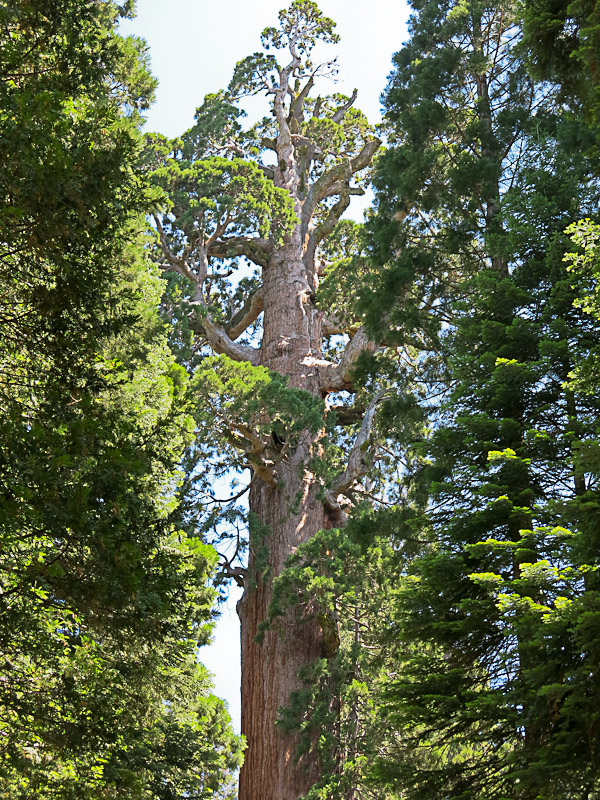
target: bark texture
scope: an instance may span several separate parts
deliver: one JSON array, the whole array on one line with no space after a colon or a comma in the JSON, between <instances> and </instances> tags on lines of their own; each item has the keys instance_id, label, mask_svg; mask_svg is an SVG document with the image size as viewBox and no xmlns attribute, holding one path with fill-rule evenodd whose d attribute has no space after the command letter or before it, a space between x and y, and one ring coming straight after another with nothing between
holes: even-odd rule
<instances>
[{"instance_id":1,"label":"bark texture","mask_svg":"<svg viewBox=\"0 0 600 800\"><path fill-rule=\"evenodd\" d=\"M252 481L249 500L250 511L268 531L265 542L251 541L244 595L238 606L241 626L242 674L242 730L249 744L240 779L239 800L298 800L319 777L318 763L311 753L296 763L296 739L278 730L275 725L280 707L288 704L291 692L299 687L297 675L301 667L322 656L322 637L317 621L301 621L291 612L275 630L268 631L260 645L254 642L260 623L267 618L272 591L272 580L280 573L287 557L324 526L325 510L322 501L317 495L320 488L309 468L310 461L318 447L318 436L305 432L289 458L278 465L277 486L271 487L255 475ZM290 385L320 395L319 371L315 364L321 357L321 314L313 304L314 289L309 282L314 279L304 264L300 225L275 254L263 277L264 315L261 364L288 377ZM266 566L268 573L261 575Z\"/></svg>"},{"instance_id":2,"label":"bark texture","mask_svg":"<svg viewBox=\"0 0 600 800\"><path fill-rule=\"evenodd\" d=\"M310 471L310 462L318 453L320 435L305 431L290 456L278 464L276 486L269 485L255 473L249 496L250 511L268 531L266 542L251 542L244 594L238 605L241 629L242 673L242 732L249 743L240 777L239 800L299 800L319 778L320 770L315 751L296 760L297 738L284 733L275 725L281 708L289 704L290 694L300 687L299 670L324 655L323 636L317 620L301 620L302 608L286 616L276 629L268 631L259 645L255 640L260 624L267 618L274 578L279 575L288 556L328 524L335 499L326 506L321 485ZM274 173L275 184L291 192L300 224L287 236L284 244L273 251L269 267L263 271L262 295L264 306L263 331L259 363L289 378L289 385L322 397L334 389L349 388L345 373L360 352L374 348L361 332L355 345L349 347L350 357L336 365L325 362L322 355L322 333L323 313L316 308L314 298L318 277L315 261L315 239L322 235L322 230L310 228L310 216L305 209L314 199L301 191L302 176L283 110L277 114L281 132L277 145L278 167ZM354 167L346 166L345 187L354 173L369 162L379 143L375 143ZM339 193L338 169L329 182L322 180L322 192ZM347 204L337 208L340 216Z\"/></svg>"}]
</instances>

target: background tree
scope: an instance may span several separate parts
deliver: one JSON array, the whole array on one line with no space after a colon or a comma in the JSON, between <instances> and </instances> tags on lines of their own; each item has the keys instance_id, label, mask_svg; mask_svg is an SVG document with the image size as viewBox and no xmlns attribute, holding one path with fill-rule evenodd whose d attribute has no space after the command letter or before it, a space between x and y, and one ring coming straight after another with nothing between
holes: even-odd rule
<instances>
[{"instance_id":1,"label":"background tree","mask_svg":"<svg viewBox=\"0 0 600 800\"><path fill-rule=\"evenodd\" d=\"M593 140L584 122L564 110L547 85L534 83L527 73L520 46L522 24L515 3L418 3L411 21L411 40L398 55L385 100L392 126L392 145L380 163L372 252L382 268L378 291L369 301L374 326L378 310L416 276L415 318L424 317L424 352L413 380L429 386L426 406L433 432L420 447L424 465L416 476L407 475L417 499L428 495L427 504L404 509L394 542L401 580L390 601L391 635L380 640L391 676L376 687L380 730L375 749L380 755L365 781L396 797L450 797L593 797L596 785L593 691L578 668L584 662L589 676L594 656L582 628L595 618L594 559L586 543L593 539L596 479L594 463L580 457L596 442L598 411L594 398L569 383L570 372L596 351L597 323L572 305L578 293L562 259L570 244L563 232L569 223L598 208L594 161L581 155ZM405 548L418 533L421 554L409 558Z\"/></svg>"},{"instance_id":2,"label":"background tree","mask_svg":"<svg viewBox=\"0 0 600 800\"><path fill-rule=\"evenodd\" d=\"M600 5L592 0L580 0L564 3L542 0L527 0L524 6L524 42L531 70L538 79L549 81L559 86L562 100L573 107L574 113L583 113L587 120L595 125L597 132L600 110L598 59L600 47Z\"/></svg>"},{"instance_id":3,"label":"background tree","mask_svg":"<svg viewBox=\"0 0 600 800\"><path fill-rule=\"evenodd\" d=\"M191 431L185 372L175 366L155 311L163 288L144 258L139 217L153 194L140 175L138 120L154 89L141 40L120 38L114 31L120 14L130 11L110 2L38 2L0 5L2 95L0 113L2 161L0 229L0 389L4 411L0 425L0 475L2 490L0 525L0 649L3 669L0 684L0 788L10 797L206 797L227 784L241 754L222 704L211 696L208 675L196 662L196 648L209 634L213 593L205 587L216 556L211 549L180 536L176 527L177 464Z\"/></svg>"}]
</instances>

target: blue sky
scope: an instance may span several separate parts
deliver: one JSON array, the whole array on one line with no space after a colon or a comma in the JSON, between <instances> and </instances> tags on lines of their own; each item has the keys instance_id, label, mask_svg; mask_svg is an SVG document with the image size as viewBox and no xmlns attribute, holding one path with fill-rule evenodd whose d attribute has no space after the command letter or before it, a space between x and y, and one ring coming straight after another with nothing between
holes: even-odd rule
<instances>
[{"instance_id":1,"label":"blue sky","mask_svg":"<svg viewBox=\"0 0 600 800\"><path fill-rule=\"evenodd\" d=\"M285 0L218 0L168 0L137 0L137 18L122 25L122 33L138 35L146 39L150 47L152 69L159 81L156 102L149 112L146 129L172 137L178 136L193 124L194 113L206 94L218 91L229 83L235 62L260 48L260 34L264 27L277 24L277 12L285 5ZM405 0L320 0L321 11L336 22L341 43L328 46L315 55L322 61L338 57L339 74L337 83L324 86L323 93L340 92L350 95L355 87L358 91L357 105L374 124L381 120L379 99L391 69L391 58L407 38L406 26L409 10ZM235 608L235 593L222 611L212 646L201 651L201 659L214 674L216 693L227 701L237 731L240 725L239 673L239 629ZM256 97L247 109L251 120L269 113L265 104Z\"/></svg>"}]
</instances>

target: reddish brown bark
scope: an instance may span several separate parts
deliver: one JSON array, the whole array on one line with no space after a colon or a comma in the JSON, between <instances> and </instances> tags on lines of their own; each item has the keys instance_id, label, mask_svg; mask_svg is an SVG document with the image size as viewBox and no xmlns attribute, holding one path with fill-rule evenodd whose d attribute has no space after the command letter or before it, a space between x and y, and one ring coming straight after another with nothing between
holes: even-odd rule
<instances>
[{"instance_id":1,"label":"reddish brown bark","mask_svg":"<svg viewBox=\"0 0 600 800\"><path fill-rule=\"evenodd\" d=\"M242 730L248 741L245 763L241 773L239 800L298 800L320 776L315 754L309 754L296 762L297 739L280 731L275 725L280 707L288 704L291 692L299 686L297 675L302 667L322 655L322 634L317 623L298 620L295 612L288 614L275 631L268 631L260 645L254 641L259 625L267 617L273 578L279 574L287 557L324 526L324 507L317 495L318 487L308 467L319 438L306 432L289 458L278 465L278 487L271 487L255 476L250 490L249 509L269 530L266 542L269 573L264 581L259 574L263 557L251 544L245 592L238 606L241 623L242 667ZM311 300L313 292L302 256L301 234L298 228L274 257L270 268L265 271L263 287L265 308L261 363L289 378L290 385L318 395L320 390L317 370L304 362L320 355L321 343L320 316Z\"/></svg>"},{"instance_id":2,"label":"reddish brown bark","mask_svg":"<svg viewBox=\"0 0 600 800\"><path fill-rule=\"evenodd\" d=\"M303 483L287 484L288 488L308 492L300 513L290 513L291 498L284 492L269 487L258 480L254 480L251 492L251 505L259 509L262 522L270 521L271 533L267 538L272 572L264 583L258 578L255 585L247 588L238 607L241 623L242 659L242 730L249 744L240 779L239 800L298 800L320 776L315 755L309 754L296 763L295 755L297 739L280 731L275 725L279 709L288 704L290 693L298 687L297 673L302 666L321 656L321 632L316 622L298 623L294 613L289 613L275 631L268 631L260 645L253 641L259 625L266 617L271 594L272 579L279 571L285 559L294 549L323 526L323 506L315 497L314 487L306 477ZM293 480L295 476L288 473L287 478Z\"/></svg>"}]
</instances>

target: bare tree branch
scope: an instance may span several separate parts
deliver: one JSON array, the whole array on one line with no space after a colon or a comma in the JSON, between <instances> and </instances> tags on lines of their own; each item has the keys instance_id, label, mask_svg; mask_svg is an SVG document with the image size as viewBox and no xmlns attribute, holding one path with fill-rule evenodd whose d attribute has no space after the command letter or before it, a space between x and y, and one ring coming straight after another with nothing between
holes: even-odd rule
<instances>
[{"instance_id":1,"label":"bare tree branch","mask_svg":"<svg viewBox=\"0 0 600 800\"><path fill-rule=\"evenodd\" d=\"M238 424L234 424L230 429L226 429L224 433L225 439L233 446L237 449L243 452L248 462L248 466L252 469L255 474L271 487L276 487L277 483L276 476L274 469L274 462L266 458L265 455L268 445L261 440L257 435L244 425Z\"/></svg>"},{"instance_id":2,"label":"bare tree branch","mask_svg":"<svg viewBox=\"0 0 600 800\"><path fill-rule=\"evenodd\" d=\"M161 248L166 260L173 270L185 277L193 284L197 286L198 280L197 275L194 274L187 264L184 258L177 257L169 248L162 224L158 216L153 214L159 237Z\"/></svg>"},{"instance_id":3,"label":"bare tree branch","mask_svg":"<svg viewBox=\"0 0 600 800\"><path fill-rule=\"evenodd\" d=\"M354 103L357 97L357 89L354 89L352 96L349 98L348 102L337 109L332 118L332 122L339 124L343 119L346 113Z\"/></svg>"},{"instance_id":4,"label":"bare tree branch","mask_svg":"<svg viewBox=\"0 0 600 800\"><path fill-rule=\"evenodd\" d=\"M335 477L325 495L328 505L334 508L339 507L338 496L347 493L360 477L366 474L370 466L368 452L372 428L377 406L381 401L384 395L383 390L375 396L367 408L362 419L361 427L357 435L348 458L346 469Z\"/></svg>"},{"instance_id":5,"label":"bare tree branch","mask_svg":"<svg viewBox=\"0 0 600 800\"><path fill-rule=\"evenodd\" d=\"M264 309L264 297L262 285L248 295L242 307L238 309L224 326L224 330L232 340L237 339L257 318Z\"/></svg>"},{"instance_id":6,"label":"bare tree branch","mask_svg":"<svg viewBox=\"0 0 600 800\"><path fill-rule=\"evenodd\" d=\"M357 323L346 319L336 314L328 314L323 317L321 325L322 335L324 336L341 335L349 333L351 329L357 327Z\"/></svg>"},{"instance_id":7,"label":"bare tree branch","mask_svg":"<svg viewBox=\"0 0 600 800\"><path fill-rule=\"evenodd\" d=\"M219 564L219 571L224 577L233 579L239 587L244 588L244 579L247 572L245 568L232 566L230 560L225 560Z\"/></svg>"},{"instance_id":8,"label":"bare tree branch","mask_svg":"<svg viewBox=\"0 0 600 800\"><path fill-rule=\"evenodd\" d=\"M219 324L214 322L209 312L203 293L203 285L207 275L208 260L205 246L199 246L200 256L200 262L197 275L190 269L185 260L174 255L168 246L162 225L159 219L155 215L155 220L161 244L161 248L169 264L174 270L188 279L194 287L192 306L198 306L203 309L203 315L200 321L200 332L205 335L215 353L224 354L237 361L247 361L254 365L258 365L260 355L258 349L245 345L239 344L232 340L225 328ZM211 249L212 256L217 245L222 242L213 242ZM227 245L227 240L222 243ZM264 240L253 240L259 242Z\"/></svg>"},{"instance_id":9,"label":"bare tree branch","mask_svg":"<svg viewBox=\"0 0 600 800\"><path fill-rule=\"evenodd\" d=\"M272 243L268 240L250 236L239 236L235 237L229 237L213 242L210 247L209 256L217 258L230 258L242 255L245 256L254 263L262 267L268 267L270 262L270 257L272 249Z\"/></svg>"},{"instance_id":10,"label":"bare tree branch","mask_svg":"<svg viewBox=\"0 0 600 800\"><path fill-rule=\"evenodd\" d=\"M277 140L273 138L268 138L266 137L261 140L261 146L272 151L277 152Z\"/></svg>"},{"instance_id":11,"label":"bare tree branch","mask_svg":"<svg viewBox=\"0 0 600 800\"><path fill-rule=\"evenodd\" d=\"M201 327L213 350L218 354L224 354L236 361L246 361L255 366L259 365L260 353L259 349L246 345L239 344L231 339L223 327L213 321L208 311L201 321ZM203 302L201 305L206 308Z\"/></svg>"},{"instance_id":12,"label":"bare tree branch","mask_svg":"<svg viewBox=\"0 0 600 800\"><path fill-rule=\"evenodd\" d=\"M381 140L375 138L366 142L359 154L354 159L349 159L333 167L318 179L310 189L303 205L302 214L303 226L307 229L315 209L319 202L328 197L341 194L345 187L352 194L357 192L349 188L349 183L352 176L369 165L375 153L381 145Z\"/></svg>"},{"instance_id":13,"label":"bare tree branch","mask_svg":"<svg viewBox=\"0 0 600 800\"><path fill-rule=\"evenodd\" d=\"M365 413L365 407L349 407L342 405L334 405L328 407L328 412L335 414L335 423L343 427L344 426L352 425L362 420Z\"/></svg>"},{"instance_id":14,"label":"bare tree branch","mask_svg":"<svg viewBox=\"0 0 600 800\"><path fill-rule=\"evenodd\" d=\"M273 167L256 162L255 162L257 167L261 170L268 179L273 180L275 172Z\"/></svg>"},{"instance_id":15,"label":"bare tree branch","mask_svg":"<svg viewBox=\"0 0 600 800\"><path fill-rule=\"evenodd\" d=\"M314 85L314 79L315 75L312 74L300 92L291 104L290 113L290 119L295 119L299 124L302 119L302 113L305 100Z\"/></svg>"},{"instance_id":16,"label":"bare tree branch","mask_svg":"<svg viewBox=\"0 0 600 800\"><path fill-rule=\"evenodd\" d=\"M329 364L319 367L321 391L325 393L346 390L352 390L352 383L350 377L351 370L362 353L373 353L377 348L379 344L369 339L362 325L347 345L338 364Z\"/></svg>"}]
</instances>

